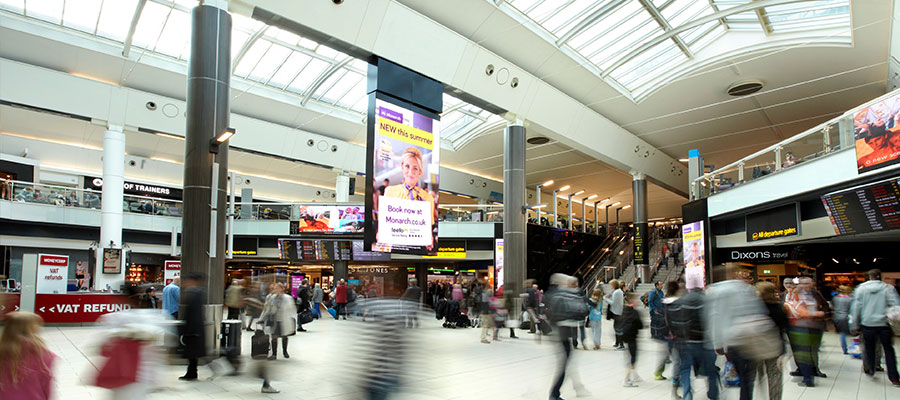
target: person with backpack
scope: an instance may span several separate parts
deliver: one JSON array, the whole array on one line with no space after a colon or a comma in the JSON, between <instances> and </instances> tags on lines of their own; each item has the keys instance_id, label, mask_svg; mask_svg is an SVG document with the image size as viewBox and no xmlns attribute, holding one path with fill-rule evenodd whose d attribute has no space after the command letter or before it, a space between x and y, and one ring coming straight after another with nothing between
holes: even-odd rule
<instances>
[{"instance_id":1,"label":"person with backpack","mask_svg":"<svg viewBox=\"0 0 900 400\"><path fill-rule=\"evenodd\" d=\"M577 329L589 313L587 305L577 286L578 280L573 277L555 272L550 279L551 288L547 301L549 316L551 322L559 333L559 340L564 350L557 366L554 383L551 389L550 399L561 399L560 391L565 378L565 374L572 349L571 342L574 336L578 334ZM579 398L587 395L586 390L575 376L575 388Z\"/></svg>"},{"instance_id":2,"label":"person with backpack","mask_svg":"<svg viewBox=\"0 0 900 400\"><path fill-rule=\"evenodd\" d=\"M645 328L635 307L639 304L638 296L634 293L629 293L625 298L625 302L620 320L620 324L622 331L622 342L627 346L628 352L628 356L626 366L626 372L623 386L628 387L638 387L637 383L642 380L636 372L635 368L637 359L637 337L639 330Z\"/></svg>"},{"instance_id":3,"label":"person with backpack","mask_svg":"<svg viewBox=\"0 0 900 400\"><path fill-rule=\"evenodd\" d=\"M861 331L865 348L864 367L864 373L869 376L873 376L875 372L875 348L879 341L884 349L885 362L889 379L894 386L900 386L900 377L897 370L896 355L893 346L893 337L892 327L896 331L900 321L897 310L892 308L900 306L900 296L888 285L881 280L881 270L873 269L867 272L867 281L857 287L853 294L853 301L851 305L850 329Z\"/></svg>"}]
</instances>

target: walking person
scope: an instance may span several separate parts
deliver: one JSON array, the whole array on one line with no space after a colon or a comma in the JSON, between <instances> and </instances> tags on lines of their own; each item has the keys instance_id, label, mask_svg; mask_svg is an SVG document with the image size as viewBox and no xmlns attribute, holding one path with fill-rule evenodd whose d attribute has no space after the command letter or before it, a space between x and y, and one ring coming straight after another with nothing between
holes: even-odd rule
<instances>
[{"instance_id":1,"label":"walking person","mask_svg":"<svg viewBox=\"0 0 900 400\"><path fill-rule=\"evenodd\" d=\"M296 310L297 331L302 332L306 332L301 323L300 313L310 310L310 304L312 292L311 288L308 285L308 280L304 279L301 284L301 286L297 289Z\"/></svg>"},{"instance_id":2,"label":"walking person","mask_svg":"<svg viewBox=\"0 0 900 400\"><path fill-rule=\"evenodd\" d=\"M316 283L314 286L312 297L313 308L312 311L315 318L318 319L321 317L321 304L324 299L324 291L320 288L320 283Z\"/></svg>"},{"instance_id":3,"label":"walking person","mask_svg":"<svg viewBox=\"0 0 900 400\"><path fill-rule=\"evenodd\" d=\"M620 325L622 329L622 341L627 347L628 352L627 357L625 378L623 384L626 387L638 387L637 383L643 381L635 370L637 358L637 337L639 330L645 328L635 307L639 305L640 301L638 296L634 293L629 293L625 298L625 302L622 313Z\"/></svg>"},{"instance_id":4,"label":"walking person","mask_svg":"<svg viewBox=\"0 0 900 400\"><path fill-rule=\"evenodd\" d=\"M849 325L849 319L851 304L853 300L852 295L852 289L848 286L842 285L838 287L838 295L832 298L834 312L833 317L833 322L837 332L840 334L840 342L842 351L844 355L848 354L847 336L850 332Z\"/></svg>"},{"instance_id":5,"label":"walking person","mask_svg":"<svg viewBox=\"0 0 900 400\"><path fill-rule=\"evenodd\" d=\"M900 305L900 297L892 287L881 281L881 270L873 269L867 272L867 281L857 287L853 294L853 300L851 304L851 310L850 329L859 329L864 339L865 350L864 365L864 373L870 377L874 376L876 360L875 347L880 342L884 350L885 362L889 380L895 386L900 386L900 377L898 373L891 329L888 325L887 312L890 307Z\"/></svg>"},{"instance_id":6,"label":"walking person","mask_svg":"<svg viewBox=\"0 0 900 400\"><path fill-rule=\"evenodd\" d=\"M185 289L185 295L182 301L183 320L181 341L184 345L183 357L189 360L186 375L179 377L179 380L194 381L198 380L198 359L207 356L204 309L205 292L202 287L203 275L196 273L190 273L183 276Z\"/></svg>"},{"instance_id":7,"label":"walking person","mask_svg":"<svg viewBox=\"0 0 900 400\"><path fill-rule=\"evenodd\" d=\"M240 280L235 279L225 292L225 305L228 310L227 319L232 320L240 320L240 313L243 306L244 291Z\"/></svg>"},{"instance_id":8,"label":"walking person","mask_svg":"<svg viewBox=\"0 0 900 400\"><path fill-rule=\"evenodd\" d=\"M348 288L345 280L340 278L339 284L335 287L334 292L335 296L336 310L335 319L342 317L346 320L348 297Z\"/></svg>"},{"instance_id":9,"label":"walking person","mask_svg":"<svg viewBox=\"0 0 900 400\"><path fill-rule=\"evenodd\" d=\"M670 357L672 346L672 342L666 324L663 305L664 294L662 290L662 283L658 281L654 284L654 288L648 293L647 299L650 315L650 330L651 338L660 342L664 345L666 350L661 358L657 367L654 372L654 380L667 380L668 378L663 375L667 362L671 362Z\"/></svg>"},{"instance_id":10,"label":"walking person","mask_svg":"<svg viewBox=\"0 0 900 400\"><path fill-rule=\"evenodd\" d=\"M171 283L163 288L162 305L163 310L174 319L178 320L178 313L180 298L180 278L176 276Z\"/></svg>"},{"instance_id":11,"label":"walking person","mask_svg":"<svg viewBox=\"0 0 900 400\"><path fill-rule=\"evenodd\" d=\"M820 306L816 298L810 291L812 285L811 279L805 277L800 279L800 283L794 291L786 297L785 304L789 321L789 337L793 355L799 369L799 371L790 372L792 376L802 376L801 386L815 387L814 378L818 375L816 365L816 356L823 333L825 312L820 311Z\"/></svg>"},{"instance_id":12,"label":"walking person","mask_svg":"<svg viewBox=\"0 0 900 400\"><path fill-rule=\"evenodd\" d=\"M716 359L716 353L706 346L706 325L703 320L703 316L707 302L701 288L693 287L679 297L676 289L676 295L667 297L665 305L665 314L668 328L673 338L674 348L678 355L678 367L672 371L678 371L678 386L681 386L684 400L693 400L693 395L691 374L692 370L707 378L707 399L717 400L719 396L719 375L715 365Z\"/></svg>"},{"instance_id":13,"label":"walking person","mask_svg":"<svg viewBox=\"0 0 900 400\"><path fill-rule=\"evenodd\" d=\"M57 356L49 350L40 335L43 323L41 317L34 313L19 311L5 315L3 334L0 338L0 366L0 398L7 400L47 400L52 397L53 381L53 369Z\"/></svg>"},{"instance_id":14,"label":"walking person","mask_svg":"<svg viewBox=\"0 0 900 400\"><path fill-rule=\"evenodd\" d=\"M277 357L277 348L278 338L282 339L283 358L291 358L287 350L288 344L288 340L287 336L294 333L294 329L295 323L294 318L297 313L294 300L291 296L285 293L285 289L283 284L279 283L274 285L272 293L267 296L264 308L261 316L259 320L265 327L264 332L271 336L271 346L272 354L267 358L274 361Z\"/></svg>"},{"instance_id":15,"label":"walking person","mask_svg":"<svg viewBox=\"0 0 900 400\"><path fill-rule=\"evenodd\" d=\"M490 306L490 302L479 302L482 330L481 337L481 342L488 344L490 343L487 338L488 334L493 337L494 340L497 340L497 327L495 323L495 308ZM488 299L492 298L491 289L486 286L482 289L481 297L488 296Z\"/></svg>"},{"instance_id":16,"label":"walking person","mask_svg":"<svg viewBox=\"0 0 900 400\"><path fill-rule=\"evenodd\" d=\"M781 342L781 348L784 349L786 344L784 339L789 329L789 320L780 301L777 296L775 285L769 282L759 282L756 286L760 297L767 309L769 317L778 329L778 337ZM758 363L757 372L758 378L761 384L764 376L766 380L769 400L781 400L782 396L783 382L783 366L786 355L786 351L783 350L779 356L772 358L762 360Z\"/></svg>"},{"instance_id":17,"label":"walking person","mask_svg":"<svg viewBox=\"0 0 900 400\"><path fill-rule=\"evenodd\" d=\"M624 293L622 289L622 283L614 278L610 283L613 292L605 297L605 302L608 303L607 312L607 319L612 319L615 333L615 340L614 349L618 351L623 351L625 348L622 339L622 328L620 318L623 311L624 303Z\"/></svg>"},{"instance_id":18,"label":"walking person","mask_svg":"<svg viewBox=\"0 0 900 400\"><path fill-rule=\"evenodd\" d=\"M579 324L589 313L588 308L577 288L577 278L558 273L551 275L551 287L553 287L548 294L548 304L550 320L556 327L563 350L557 366L554 382L551 388L550 399L562 399L560 395L571 353L571 341L573 336L577 334L576 330ZM576 391L580 397L588 394L580 383L576 375L573 379Z\"/></svg>"},{"instance_id":19,"label":"walking person","mask_svg":"<svg viewBox=\"0 0 900 400\"><path fill-rule=\"evenodd\" d=\"M602 326L603 316L602 312L603 300L603 292L598 285L598 289L595 289L589 302L589 322L591 330L593 342L593 349L596 350L600 349L600 345L602 336Z\"/></svg>"},{"instance_id":20,"label":"walking person","mask_svg":"<svg viewBox=\"0 0 900 400\"><path fill-rule=\"evenodd\" d=\"M420 287L418 285L417 279L409 279L409 285L400 299L406 300L400 304L404 307L405 325L408 328L418 328L419 322L417 317L418 315L419 304L422 292Z\"/></svg>"}]
</instances>

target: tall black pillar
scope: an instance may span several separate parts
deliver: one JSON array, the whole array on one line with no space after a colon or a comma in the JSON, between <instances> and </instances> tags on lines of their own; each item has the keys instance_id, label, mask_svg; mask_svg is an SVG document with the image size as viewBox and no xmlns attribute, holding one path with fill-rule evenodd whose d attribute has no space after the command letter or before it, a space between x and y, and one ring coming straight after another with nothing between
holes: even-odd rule
<instances>
[{"instance_id":1,"label":"tall black pillar","mask_svg":"<svg viewBox=\"0 0 900 400\"><path fill-rule=\"evenodd\" d=\"M645 175L643 173L632 171L633 179L633 218L634 230L633 251L634 263L641 278L641 283L649 283L651 278L650 274L649 251L648 211L647 200L647 183Z\"/></svg>"},{"instance_id":2,"label":"tall black pillar","mask_svg":"<svg viewBox=\"0 0 900 400\"><path fill-rule=\"evenodd\" d=\"M518 294L522 291L527 272L526 259L526 216L524 212L525 202L525 142L526 132L525 127L520 124L511 124L505 129L504 148L504 216L503 228L504 248L504 296L515 296L519 300ZM558 201L554 195L552 201Z\"/></svg>"},{"instance_id":3,"label":"tall black pillar","mask_svg":"<svg viewBox=\"0 0 900 400\"><path fill-rule=\"evenodd\" d=\"M226 200L228 161L228 142L221 144L216 155L211 152L211 142L228 128L230 112L231 42L231 18L226 10L208 5L201 5L192 9L191 50L188 62L186 128L183 201L184 207L182 234L182 273L202 273L206 279L207 322L216 328L221 319L224 288L225 234Z\"/></svg>"},{"instance_id":4,"label":"tall black pillar","mask_svg":"<svg viewBox=\"0 0 900 400\"><path fill-rule=\"evenodd\" d=\"M333 264L334 284L337 285L339 280L341 279L348 280L348 263L345 261L334 261Z\"/></svg>"},{"instance_id":5,"label":"tall black pillar","mask_svg":"<svg viewBox=\"0 0 900 400\"><path fill-rule=\"evenodd\" d=\"M420 303L424 297L428 287L427 282L428 269L427 265L417 264L415 267L415 276L417 281L417 285L422 289L422 295L420 299Z\"/></svg>"}]
</instances>

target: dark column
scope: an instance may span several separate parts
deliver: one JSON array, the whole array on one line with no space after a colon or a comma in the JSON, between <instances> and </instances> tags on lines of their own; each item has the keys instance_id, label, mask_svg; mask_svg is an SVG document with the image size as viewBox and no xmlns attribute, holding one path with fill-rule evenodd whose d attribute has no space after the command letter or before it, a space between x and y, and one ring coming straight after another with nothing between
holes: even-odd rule
<instances>
[{"instance_id":1,"label":"dark column","mask_svg":"<svg viewBox=\"0 0 900 400\"><path fill-rule=\"evenodd\" d=\"M207 310L208 322L216 328L221 317L224 286L225 232L228 156L227 142L219 146L218 154L210 153L211 141L225 131L229 125L230 105L229 101L231 68L231 18L226 10L207 5L199 5L192 10L191 52L188 63L186 128L184 178L184 209L182 233L182 270L184 274L198 272L206 276Z\"/></svg>"},{"instance_id":2,"label":"dark column","mask_svg":"<svg viewBox=\"0 0 900 400\"><path fill-rule=\"evenodd\" d=\"M645 175L639 172L632 172L633 176L633 221L635 230L635 234L633 243L634 247L634 262L637 269L640 273L643 283L649 283L650 279L649 252L649 244L647 194L647 183Z\"/></svg>"},{"instance_id":3,"label":"dark column","mask_svg":"<svg viewBox=\"0 0 900 400\"><path fill-rule=\"evenodd\" d=\"M524 210L525 202L525 128L520 124L511 124L505 129L504 148L504 234L504 296L514 295L518 301L517 294L522 291L527 272L526 261L526 222ZM554 205L557 200L554 195Z\"/></svg>"},{"instance_id":4,"label":"dark column","mask_svg":"<svg viewBox=\"0 0 900 400\"><path fill-rule=\"evenodd\" d=\"M427 277L428 273L426 265L415 265L415 274L417 282L417 285L421 288L422 292L422 297L418 300L422 301L428 288L427 281Z\"/></svg>"},{"instance_id":5,"label":"dark column","mask_svg":"<svg viewBox=\"0 0 900 400\"><path fill-rule=\"evenodd\" d=\"M348 280L348 263L345 261L333 261L334 284L336 285L340 279Z\"/></svg>"}]
</instances>

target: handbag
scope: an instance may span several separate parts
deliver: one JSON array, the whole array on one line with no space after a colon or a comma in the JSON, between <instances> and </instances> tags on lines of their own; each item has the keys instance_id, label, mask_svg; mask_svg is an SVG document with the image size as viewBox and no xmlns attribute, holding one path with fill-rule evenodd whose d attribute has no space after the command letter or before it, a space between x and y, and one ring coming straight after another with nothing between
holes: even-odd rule
<instances>
[{"instance_id":1,"label":"handbag","mask_svg":"<svg viewBox=\"0 0 900 400\"><path fill-rule=\"evenodd\" d=\"M313 313L309 310L304 310L306 311L302 311L299 315L299 322L301 325L310 323L314 321Z\"/></svg>"}]
</instances>

